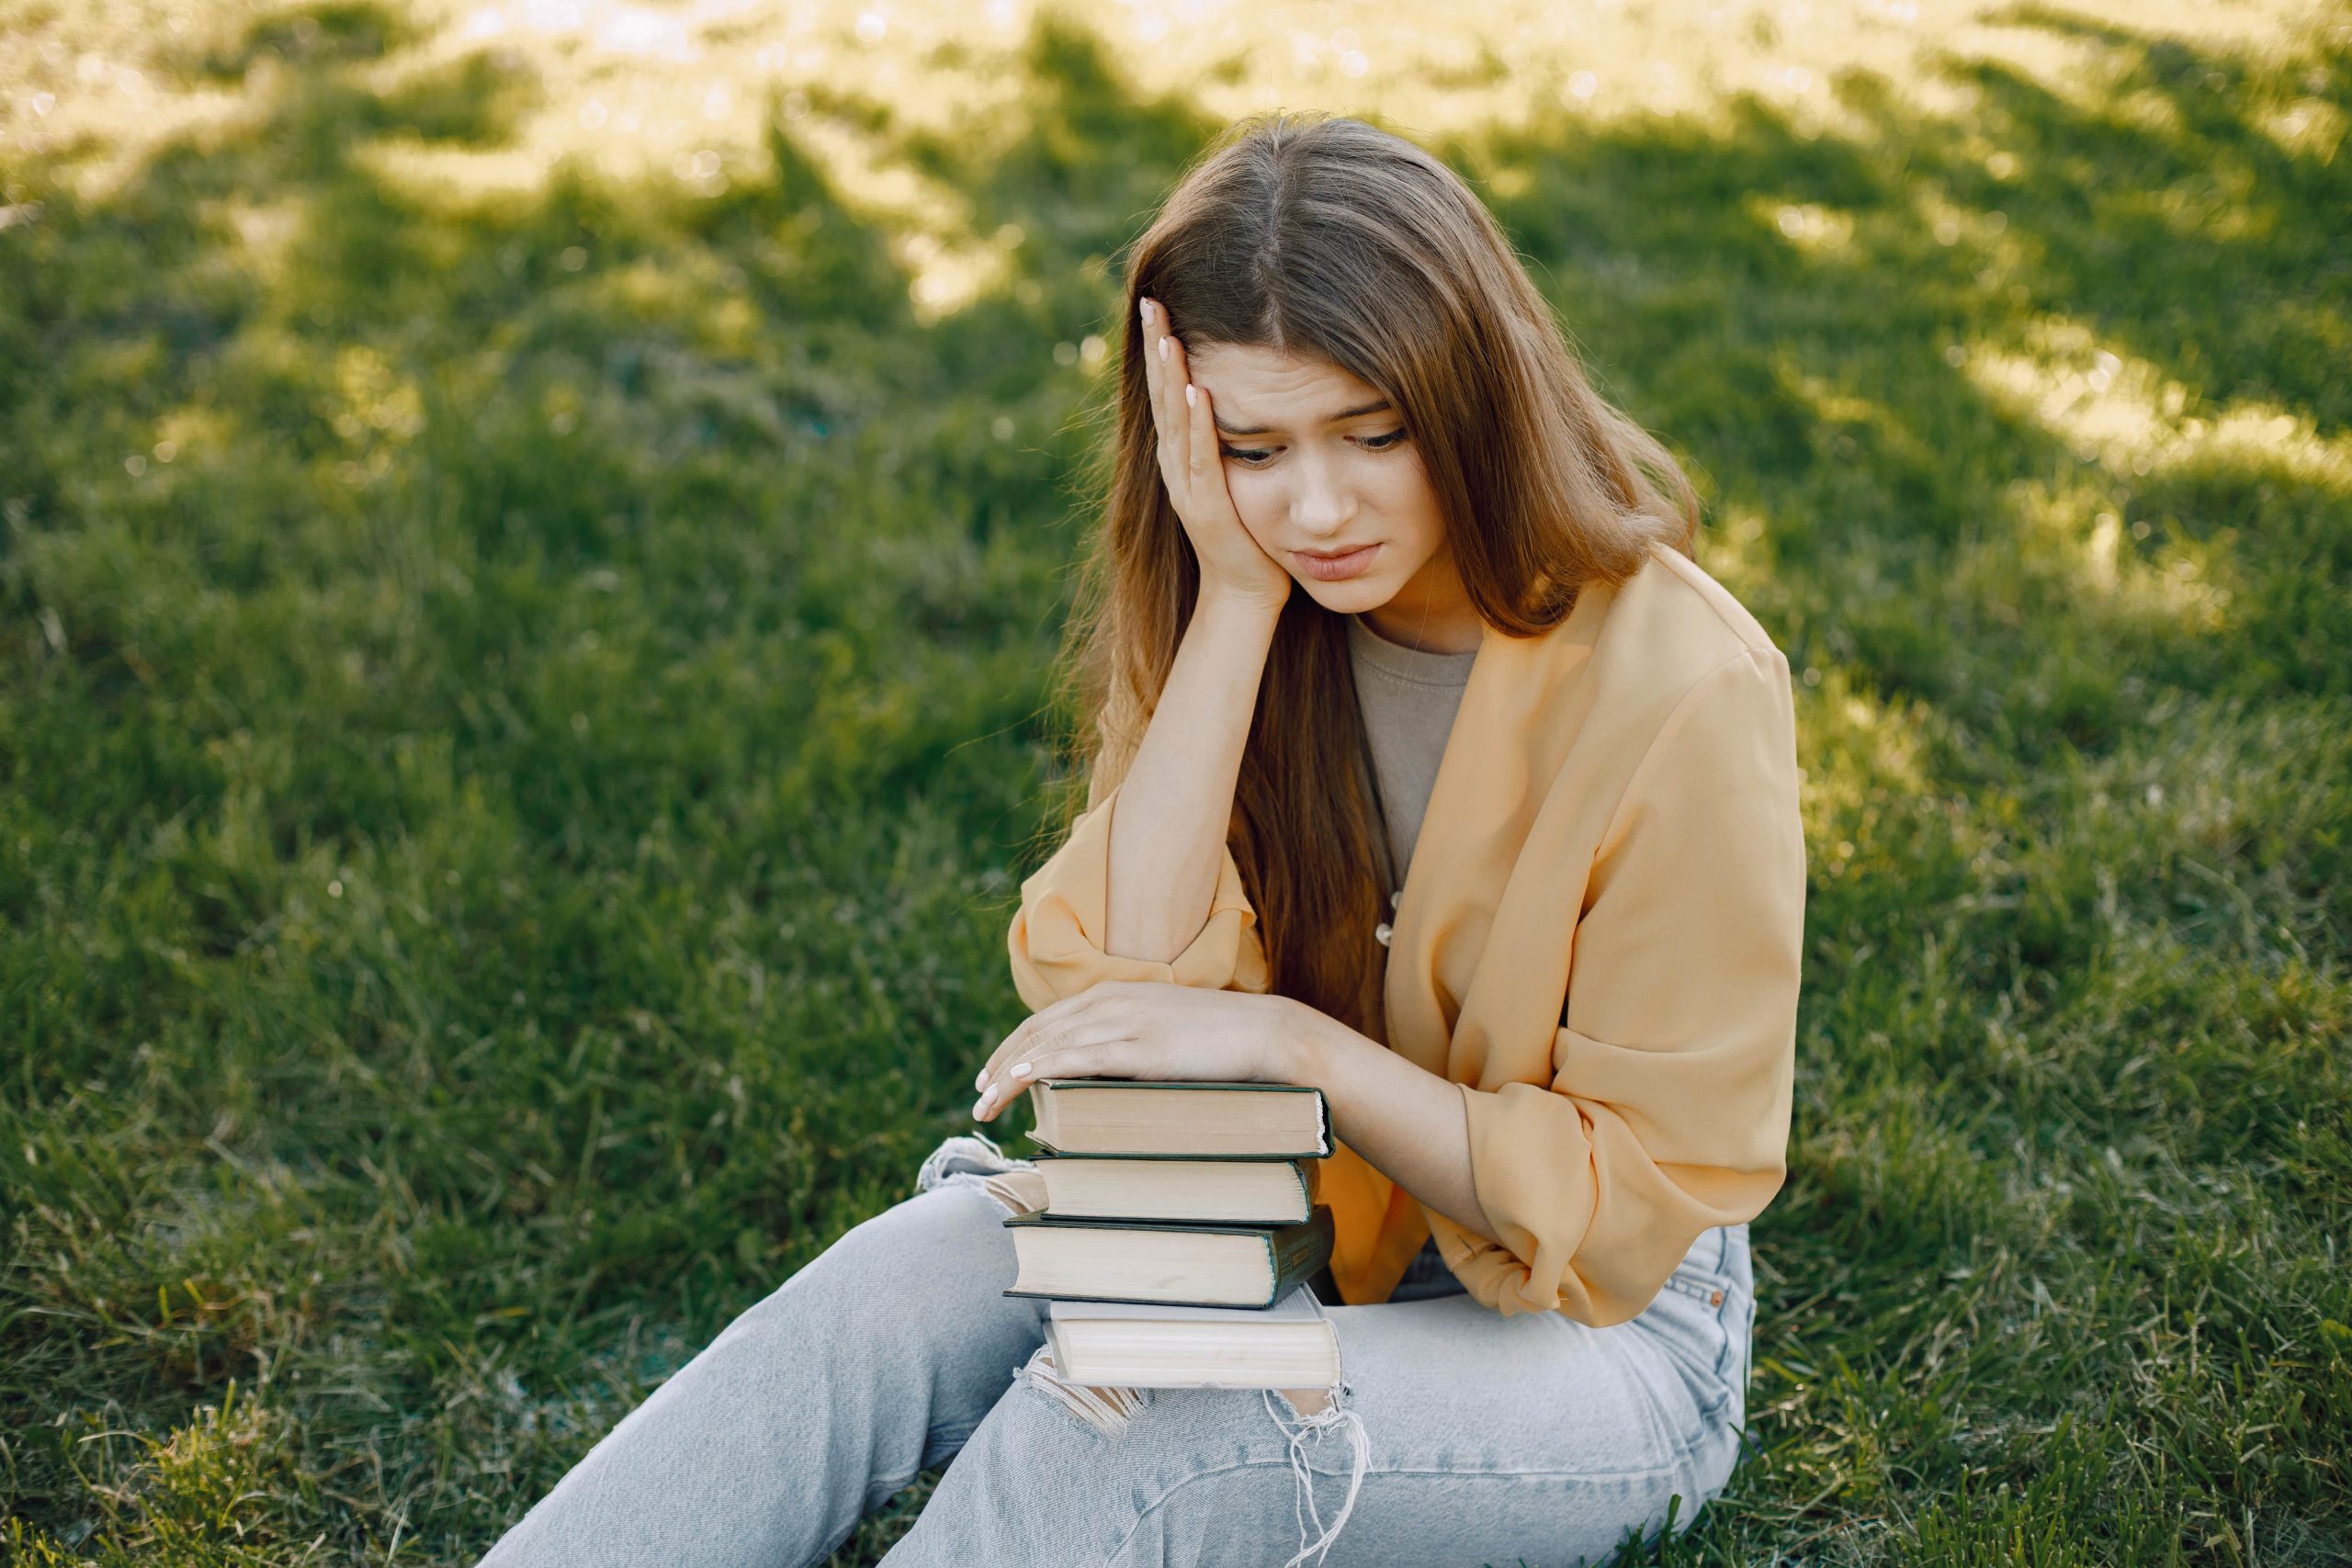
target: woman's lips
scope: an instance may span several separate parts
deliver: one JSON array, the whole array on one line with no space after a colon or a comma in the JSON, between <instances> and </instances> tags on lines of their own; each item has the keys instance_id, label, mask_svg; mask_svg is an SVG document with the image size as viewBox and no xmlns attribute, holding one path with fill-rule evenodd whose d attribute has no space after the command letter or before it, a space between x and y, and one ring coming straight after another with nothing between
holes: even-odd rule
<instances>
[{"instance_id":1,"label":"woman's lips","mask_svg":"<svg viewBox=\"0 0 2352 1568\"><path fill-rule=\"evenodd\" d=\"M1334 558L1318 558L1301 552L1294 552L1295 557L1308 574L1319 581L1331 581L1344 580L1358 575L1366 569L1381 545L1375 543Z\"/></svg>"}]
</instances>

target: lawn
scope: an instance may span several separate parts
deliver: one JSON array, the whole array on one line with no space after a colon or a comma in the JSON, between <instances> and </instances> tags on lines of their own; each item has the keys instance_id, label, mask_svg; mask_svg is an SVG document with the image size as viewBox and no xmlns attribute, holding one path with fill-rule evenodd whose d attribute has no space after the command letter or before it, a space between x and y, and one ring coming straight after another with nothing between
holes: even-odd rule
<instances>
[{"instance_id":1,"label":"lawn","mask_svg":"<svg viewBox=\"0 0 2352 1568\"><path fill-rule=\"evenodd\" d=\"M2323 1564L2352 1549L2352 23L2313 5L1623 4L1475 7L1449 32L1330 5L998 6L0 0L0 1558L29 1564L468 1563L598 1436L728 1321L859 1221L909 1194L920 1156L968 1122L974 1068L1020 1017L1002 944L1019 879L1051 848L1063 724L1048 675L1070 594L1123 246L1186 160L1233 115L1276 104L1377 114L1447 158L1487 195L1609 394L1687 460L1708 506L1699 558L1758 614L1795 668L1812 879L1791 1177L1754 1230L1760 1308L1749 1414L1765 1446L1665 1562ZM928 1473L842 1547L835 1565L873 1563L921 1509Z\"/></svg>"}]
</instances>

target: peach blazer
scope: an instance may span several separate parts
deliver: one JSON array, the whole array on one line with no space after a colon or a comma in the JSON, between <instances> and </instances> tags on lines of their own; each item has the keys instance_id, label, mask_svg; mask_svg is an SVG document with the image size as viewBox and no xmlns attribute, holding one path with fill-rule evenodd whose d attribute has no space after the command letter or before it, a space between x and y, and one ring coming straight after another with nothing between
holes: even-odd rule
<instances>
[{"instance_id":1,"label":"peach blazer","mask_svg":"<svg viewBox=\"0 0 2352 1568\"><path fill-rule=\"evenodd\" d=\"M1458 1087L1464 1107L1475 1189L1498 1234L1480 1236L1427 1208L1345 1145L1309 1167L1336 1222L1333 1277L1346 1303L1383 1303L1429 1235L1471 1296L1505 1314L1552 1310L1598 1327L1634 1317L1649 1303L1702 1231L1757 1216L1782 1185L1791 1118L1806 871L1789 664L1753 615L1690 558L1663 547L1623 585L1588 587L1564 622L1534 638L1486 631L1447 741L1398 906L1384 983L1386 1045ZM1233 856L1227 852L1204 930L1164 964L1103 952L1112 791L1091 796L1060 848L1024 882L1007 939L1016 991L1034 1011L1103 979L1140 979L1264 993L1270 968Z\"/></svg>"}]
</instances>

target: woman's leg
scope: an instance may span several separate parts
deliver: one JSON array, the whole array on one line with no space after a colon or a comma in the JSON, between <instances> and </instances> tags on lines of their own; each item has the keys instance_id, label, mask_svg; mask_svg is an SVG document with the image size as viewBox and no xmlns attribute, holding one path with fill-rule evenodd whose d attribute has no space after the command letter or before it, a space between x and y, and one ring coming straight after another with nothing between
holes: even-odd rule
<instances>
[{"instance_id":1,"label":"woman's leg","mask_svg":"<svg viewBox=\"0 0 2352 1568\"><path fill-rule=\"evenodd\" d=\"M924 1165L918 1194L854 1227L723 1332L616 1426L492 1551L481 1568L803 1568L828 1556L868 1512L960 1449L1043 1338L1042 1302L1002 1295L1014 1276L1014 1252L1001 1222L1018 1206L1004 1201L978 1164L956 1156L972 1144L953 1138Z\"/></svg>"},{"instance_id":2,"label":"woman's leg","mask_svg":"<svg viewBox=\"0 0 2352 1568\"><path fill-rule=\"evenodd\" d=\"M1085 1420L1033 1378L1019 1379L990 1411L888 1562L891 1568L1001 1568L1036 1562L1120 1568L1174 1563L1272 1568L1340 1521L1321 1564L1566 1565L1603 1562L1632 1529L1655 1541L1673 1500L1678 1532L1724 1486L1739 1455L1753 1309L1745 1224L1705 1232L1654 1304L1634 1321L1597 1330L1554 1313L1504 1317L1463 1294L1380 1306L1328 1307L1340 1333L1345 1389L1334 1417L1358 1416L1369 1450L1351 1505L1352 1433L1333 1421L1306 1431L1281 1397L1256 1391L1151 1390L1116 1432ZM1293 1466L1292 1433L1311 1485L1313 1517Z\"/></svg>"}]
</instances>

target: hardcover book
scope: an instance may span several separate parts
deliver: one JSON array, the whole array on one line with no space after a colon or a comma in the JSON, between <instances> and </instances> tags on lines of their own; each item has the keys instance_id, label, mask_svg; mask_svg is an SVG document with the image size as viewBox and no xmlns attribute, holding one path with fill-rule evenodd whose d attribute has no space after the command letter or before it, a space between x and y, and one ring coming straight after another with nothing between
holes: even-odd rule
<instances>
[{"instance_id":1,"label":"hardcover book","mask_svg":"<svg viewBox=\"0 0 2352 1568\"><path fill-rule=\"evenodd\" d=\"M1328 1101L1317 1087L1277 1083L1090 1078L1043 1078L1031 1090L1035 1143L1056 1154L1114 1156L1134 1158L1255 1160L1328 1158L1334 1150Z\"/></svg>"},{"instance_id":2,"label":"hardcover book","mask_svg":"<svg viewBox=\"0 0 2352 1568\"><path fill-rule=\"evenodd\" d=\"M1336 1234L1330 1207L1317 1203L1306 1221L1280 1226L1220 1224L1114 1218L1077 1219L1046 1213L1010 1216L1001 1222L1013 1233L1018 1268L1015 1282L1004 1294L1070 1300L1268 1309L1328 1263Z\"/></svg>"},{"instance_id":3,"label":"hardcover book","mask_svg":"<svg viewBox=\"0 0 2352 1568\"><path fill-rule=\"evenodd\" d=\"M1306 1391L1328 1389L1340 1382L1341 1371L1337 1331L1310 1286L1301 1285L1287 1292L1274 1306L1262 1310L1055 1300L1049 1306L1047 1330L1054 1364L1072 1382L1086 1385L1137 1387L1263 1388Z\"/></svg>"},{"instance_id":4,"label":"hardcover book","mask_svg":"<svg viewBox=\"0 0 2352 1568\"><path fill-rule=\"evenodd\" d=\"M1057 1216L1179 1220L1272 1225L1297 1224L1309 1218L1314 1198L1310 1166L1296 1158L1263 1161L1061 1155L1043 1150L1033 1158L1048 1195L1047 1210Z\"/></svg>"}]
</instances>

